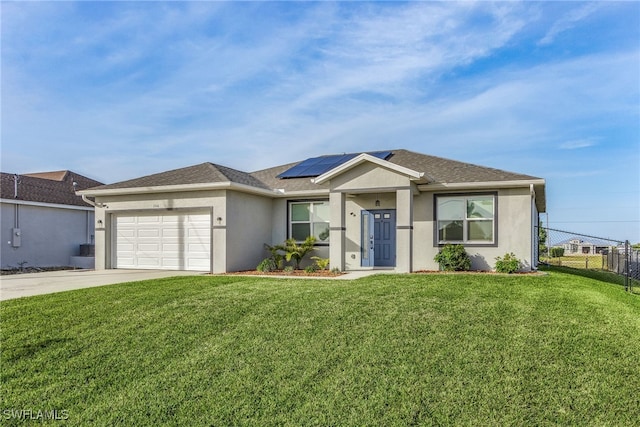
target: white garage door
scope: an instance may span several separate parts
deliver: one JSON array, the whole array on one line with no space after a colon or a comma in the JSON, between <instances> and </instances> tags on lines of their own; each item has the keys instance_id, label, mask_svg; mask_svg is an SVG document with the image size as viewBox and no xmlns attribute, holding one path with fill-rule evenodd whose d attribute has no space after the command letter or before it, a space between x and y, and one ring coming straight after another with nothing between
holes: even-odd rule
<instances>
[{"instance_id":1,"label":"white garage door","mask_svg":"<svg viewBox=\"0 0 640 427\"><path fill-rule=\"evenodd\" d=\"M115 220L115 234L116 238L115 251L115 268L153 269L210 271L211 247L210 214L192 214L182 213L180 214L117 216Z\"/></svg>"}]
</instances>

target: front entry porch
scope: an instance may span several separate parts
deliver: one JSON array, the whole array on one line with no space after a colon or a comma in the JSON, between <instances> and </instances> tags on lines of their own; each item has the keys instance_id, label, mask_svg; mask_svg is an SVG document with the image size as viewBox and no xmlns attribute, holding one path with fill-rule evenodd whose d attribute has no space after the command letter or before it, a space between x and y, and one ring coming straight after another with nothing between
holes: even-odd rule
<instances>
[{"instance_id":1,"label":"front entry porch","mask_svg":"<svg viewBox=\"0 0 640 427\"><path fill-rule=\"evenodd\" d=\"M332 266L337 266L343 271L351 271L375 269L392 269L397 272L412 272L413 216L413 189L409 186L404 188L386 189L378 193L368 192L330 192L331 230L330 258Z\"/></svg>"}]
</instances>

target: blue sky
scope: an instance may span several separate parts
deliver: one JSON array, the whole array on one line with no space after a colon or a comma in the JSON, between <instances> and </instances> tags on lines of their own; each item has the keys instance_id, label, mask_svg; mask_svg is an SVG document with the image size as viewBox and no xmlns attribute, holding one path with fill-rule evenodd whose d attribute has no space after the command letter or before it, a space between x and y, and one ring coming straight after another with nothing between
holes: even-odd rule
<instances>
[{"instance_id":1,"label":"blue sky","mask_svg":"<svg viewBox=\"0 0 640 427\"><path fill-rule=\"evenodd\" d=\"M640 241L640 2L631 2L173 2L1 2L2 71L1 171L15 173L68 169L108 183L209 161L249 172L322 154L402 148L546 178L550 226L605 237Z\"/></svg>"}]
</instances>

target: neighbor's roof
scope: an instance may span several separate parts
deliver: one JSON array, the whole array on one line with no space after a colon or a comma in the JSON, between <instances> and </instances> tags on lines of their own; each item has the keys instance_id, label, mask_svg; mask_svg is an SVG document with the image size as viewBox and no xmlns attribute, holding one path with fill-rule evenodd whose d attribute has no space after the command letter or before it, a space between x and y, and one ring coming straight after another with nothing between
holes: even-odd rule
<instances>
[{"instance_id":1,"label":"neighbor's roof","mask_svg":"<svg viewBox=\"0 0 640 427\"><path fill-rule=\"evenodd\" d=\"M58 171L42 172L23 174L23 175L36 178L41 178L56 181L64 181L69 175L71 171L65 170L61 170L63 171Z\"/></svg>"},{"instance_id":2,"label":"neighbor's roof","mask_svg":"<svg viewBox=\"0 0 640 427\"><path fill-rule=\"evenodd\" d=\"M241 184L265 190L308 191L326 188L313 183L309 177L280 179L278 175L299 163L295 162L249 173L210 163L202 164L155 174L94 188L91 190L104 190L170 186L196 184L230 182ZM391 150L392 154L387 161L423 174L427 182L444 184L457 183L477 183L488 182L541 180L536 177L457 161L413 152L406 150Z\"/></svg>"},{"instance_id":3,"label":"neighbor's roof","mask_svg":"<svg viewBox=\"0 0 640 427\"><path fill-rule=\"evenodd\" d=\"M74 191L83 190L103 184L100 182L67 170L64 171L47 172L24 174L20 175L8 173L0 173L0 197L3 199L78 206L89 207L90 205L84 202L81 197L76 195ZM72 185L75 181L76 186Z\"/></svg>"}]
</instances>

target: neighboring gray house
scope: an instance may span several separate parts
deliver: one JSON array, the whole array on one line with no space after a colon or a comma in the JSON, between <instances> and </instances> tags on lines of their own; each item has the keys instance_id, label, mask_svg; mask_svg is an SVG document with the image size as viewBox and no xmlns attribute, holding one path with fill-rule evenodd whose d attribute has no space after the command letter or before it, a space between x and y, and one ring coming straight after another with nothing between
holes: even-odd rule
<instances>
[{"instance_id":1,"label":"neighboring gray house","mask_svg":"<svg viewBox=\"0 0 640 427\"><path fill-rule=\"evenodd\" d=\"M96 181L67 170L19 175L1 172L0 203L0 220L1 224L0 241L0 268L5 269L18 267L22 264L27 267L75 266L85 268L93 268L93 257L76 258L80 255L80 245L94 243L94 208L85 202L74 192L103 184Z\"/></svg>"},{"instance_id":2,"label":"neighboring gray house","mask_svg":"<svg viewBox=\"0 0 640 427\"><path fill-rule=\"evenodd\" d=\"M536 268L538 214L545 211L545 181L539 178L417 153L401 149L391 151L324 156L249 173L210 163L205 163L77 192L96 201L96 269L133 268L192 270L219 273L253 269L267 254L262 243L277 244L290 237L302 240L310 234L318 238L316 255L330 258L331 267L347 270L383 268L403 272L439 269L434 257L442 245L448 242L464 244L472 259L472 269L493 269L496 257L511 251L525 263L525 269Z\"/></svg>"}]
</instances>

